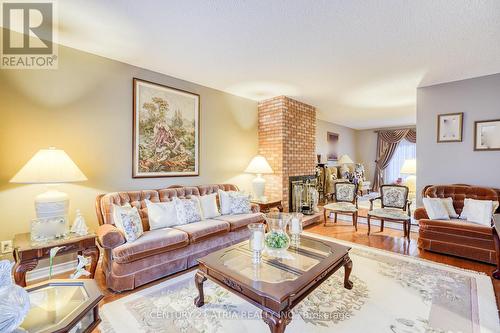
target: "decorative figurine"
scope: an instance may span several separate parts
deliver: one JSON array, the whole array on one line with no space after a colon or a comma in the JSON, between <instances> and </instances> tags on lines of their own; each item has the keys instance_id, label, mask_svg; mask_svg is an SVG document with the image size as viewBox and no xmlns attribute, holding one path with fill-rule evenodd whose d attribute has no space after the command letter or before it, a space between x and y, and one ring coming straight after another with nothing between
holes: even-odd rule
<instances>
[{"instance_id":1,"label":"decorative figurine","mask_svg":"<svg viewBox=\"0 0 500 333\"><path fill-rule=\"evenodd\" d=\"M81 214L79 209L77 209L76 212L76 217L73 224L71 228L71 232L83 236L88 234L88 228L85 222L84 218Z\"/></svg>"},{"instance_id":2,"label":"decorative figurine","mask_svg":"<svg viewBox=\"0 0 500 333\"><path fill-rule=\"evenodd\" d=\"M14 263L12 263L7 260L2 260L0 263L0 332L13 332L23 321L30 308L30 302L28 293L25 289L17 285L13 284L11 274Z\"/></svg>"},{"instance_id":3,"label":"decorative figurine","mask_svg":"<svg viewBox=\"0 0 500 333\"><path fill-rule=\"evenodd\" d=\"M83 275L84 276L88 276L91 274L84 268L91 263L90 259L81 255L78 255L78 263L75 272L69 276L72 279L77 279Z\"/></svg>"}]
</instances>

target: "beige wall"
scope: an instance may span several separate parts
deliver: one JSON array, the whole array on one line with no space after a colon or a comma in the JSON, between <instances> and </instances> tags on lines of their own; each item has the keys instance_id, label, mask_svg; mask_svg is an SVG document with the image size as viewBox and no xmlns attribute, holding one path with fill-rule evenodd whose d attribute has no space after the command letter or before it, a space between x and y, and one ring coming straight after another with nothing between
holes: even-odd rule
<instances>
[{"instance_id":1,"label":"beige wall","mask_svg":"<svg viewBox=\"0 0 500 333\"><path fill-rule=\"evenodd\" d=\"M326 161L328 150L327 133L331 132L339 134L339 157L344 154L349 155L354 161L356 158L356 130L344 126L329 122L318 119L316 129L316 153L322 155L322 160ZM336 162L329 162L329 164L336 164Z\"/></svg>"},{"instance_id":2,"label":"beige wall","mask_svg":"<svg viewBox=\"0 0 500 333\"><path fill-rule=\"evenodd\" d=\"M366 178L373 182L375 170L376 149L377 143L377 135L374 129L368 129L366 130L360 130L356 131L356 161L363 164L365 167Z\"/></svg>"},{"instance_id":3,"label":"beige wall","mask_svg":"<svg viewBox=\"0 0 500 333\"><path fill-rule=\"evenodd\" d=\"M64 149L90 180L82 183L61 185L60 189L67 192L71 199L70 209L72 219L76 208L80 208L89 225L94 229L97 225L94 209L94 201L97 194L110 191L137 189L160 188L175 184L201 184L223 182L235 183L245 190L250 190L251 177L242 172L253 155L257 153L257 106L256 102L164 75L61 46L59 50L59 70L0 70L0 222L0 240L11 239L15 233L28 232L30 228L30 221L34 216L33 200L35 195L45 190L43 185L28 185L10 184L9 180L35 152L44 147L54 146ZM132 107L132 77L140 78L197 93L201 96L200 141L200 177L181 178L131 179Z\"/></svg>"}]
</instances>

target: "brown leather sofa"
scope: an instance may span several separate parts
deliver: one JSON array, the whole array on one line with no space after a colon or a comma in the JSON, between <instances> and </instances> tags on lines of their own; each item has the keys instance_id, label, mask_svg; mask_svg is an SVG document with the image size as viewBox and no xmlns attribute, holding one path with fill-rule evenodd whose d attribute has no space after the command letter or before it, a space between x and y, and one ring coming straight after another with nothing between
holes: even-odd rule
<instances>
[{"instance_id":1,"label":"brown leather sofa","mask_svg":"<svg viewBox=\"0 0 500 333\"><path fill-rule=\"evenodd\" d=\"M430 220L424 207L415 209L414 218L419 221L419 229L418 248L430 251L453 255L457 256L489 263L496 264L497 260L494 241L494 228L457 219L447 220ZM498 201L500 196L500 190L496 189L466 185L434 185L425 187L422 193L423 197L444 198L451 197L456 211L459 215L463 208L465 198Z\"/></svg>"},{"instance_id":2,"label":"brown leather sofa","mask_svg":"<svg viewBox=\"0 0 500 333\"><path fill-rule=\"evenodd\" d=\"M249 237L248 223L264 222L264 216L256 205L252 205L252 214L224 215L213 219L176 226L169 228L150 230L145 201L160 202L170 201L172 197L186 198L210 194L221 190L237 190L236 185L224 184L186 187L174 186L167 189L117 192L99 195L96 200L96 211L98 219L100 225L97 232L98 242L104 250L104 255L101 263L107 287L115 291L130 290L155 280L197 265L197 259L219 249L241 242ZM138 209L142 220L144 234L134 242L127 243L122 233L113 225L112 210L112 204L124 205L128 203Z\"/></svg>"}]
</instances>

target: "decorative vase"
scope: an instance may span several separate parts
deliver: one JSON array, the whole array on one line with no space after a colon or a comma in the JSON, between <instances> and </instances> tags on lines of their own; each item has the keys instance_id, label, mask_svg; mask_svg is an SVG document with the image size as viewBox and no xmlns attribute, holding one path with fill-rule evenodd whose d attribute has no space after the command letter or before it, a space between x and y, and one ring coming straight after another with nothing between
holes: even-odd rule
<instances>
[{"instance_id":1,"label":"decorative vase","mask_svg":"<svg viewBox=\"0 0 500 333\"><path fill-rule=\"evenodd\" d=\"M287 225L290 220L291 215L286 213L268 213L266 216L266 220L268 228L268 232L266 233L264 242L267 250L271 255L280 256L281 252L286 252L290 244L290 239L286 232Z\"/></svg>"},{"instance_id":2,"label":"decorative vase","mask_svg":"<svg viewBox=\"0 0 500 333\"><path fill-rule=\"evenodd\" d=\"M291 213L291 215L289 227L289 231L291 235L291 241L292 245L297 246L299 245L300 241L300 234L302 233L303 227L302 223L303 215L302 213Z\"/></svg>"}]
</instances>

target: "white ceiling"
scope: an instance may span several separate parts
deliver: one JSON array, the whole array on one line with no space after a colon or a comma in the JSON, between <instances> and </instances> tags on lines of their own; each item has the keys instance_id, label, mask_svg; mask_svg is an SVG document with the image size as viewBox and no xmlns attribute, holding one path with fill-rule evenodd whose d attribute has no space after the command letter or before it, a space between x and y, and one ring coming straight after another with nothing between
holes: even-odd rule
<instances>
[{"instance_id":1,"label":"white ceiling","mask_svg":"<svg viewBox=\"0 0 500 333\"><path fill-rule=\"evenodd\" d=\"M69 46L242 96L258 100L283 94L318 107L318 118L359 129L414 124L416 120L416 87L423 86L500 72L500 0L494 0L406 0L265 0L247 1L239 0L209 1L65 0L59 2L60 42Z\"/></svg>"}]
</instances>

